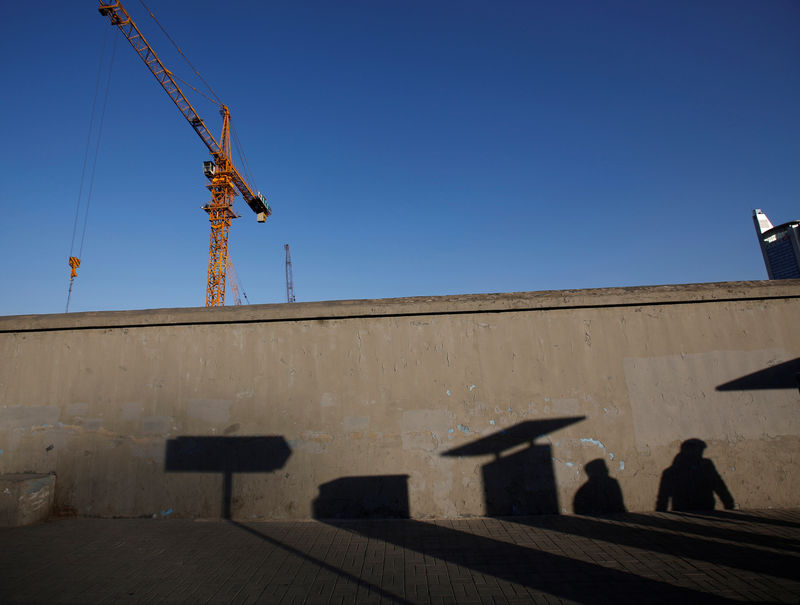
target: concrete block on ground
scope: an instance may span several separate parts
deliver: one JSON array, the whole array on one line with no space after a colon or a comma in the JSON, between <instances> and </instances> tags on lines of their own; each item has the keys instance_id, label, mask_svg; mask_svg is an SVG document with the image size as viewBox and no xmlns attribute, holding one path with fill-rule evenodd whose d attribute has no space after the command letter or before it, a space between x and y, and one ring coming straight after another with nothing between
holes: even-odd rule
<instances>
[{"instance_id":1,"label":"concrete block on ground","mask_svg":"<svg viewBox=\"0 0 800 605\"><path fill-rule=\"evenodd\" d=\"M29 525L49 518L53 506L55 486L55 474L49 474L20 473L21 474L0 474L0 527L13 527Z\"/></svg>"}]
</instances>

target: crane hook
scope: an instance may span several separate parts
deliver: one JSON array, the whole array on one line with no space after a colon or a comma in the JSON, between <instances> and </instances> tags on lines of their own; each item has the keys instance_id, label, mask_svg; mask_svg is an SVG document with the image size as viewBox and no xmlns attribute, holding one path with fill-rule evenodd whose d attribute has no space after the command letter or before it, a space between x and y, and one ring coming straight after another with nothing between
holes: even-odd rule
<instances>
[{"instance_id":1,"label":"crane hook","mask_svg":"<svg viewBox=\"0 0 800 605\"><path fill-rule=\"evenodd\" d=\"M69 259L69 264L71 268L70 280L73 280L77 275L77 270L79 267L81 262L79 258L72 256Z\"/></svg>"}]
</instances>

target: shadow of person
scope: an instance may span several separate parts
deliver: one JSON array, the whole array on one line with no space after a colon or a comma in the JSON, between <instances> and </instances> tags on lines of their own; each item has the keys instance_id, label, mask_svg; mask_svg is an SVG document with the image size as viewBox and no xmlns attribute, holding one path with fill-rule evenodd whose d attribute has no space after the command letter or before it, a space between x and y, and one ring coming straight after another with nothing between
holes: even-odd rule
<instances>
[{"instance_id":1,"label":"shadow of person","mask_svg":"<svg viewBox=\"0 0 800 605\"><path fill-rule=\"evenodd\" d=\"M584 515L596 515L626 512L622 494L618 481L609 476L609 472L604 459L599 458L586 463L584 470L588 477L588 481L578 489L573 500L573 510L575 514Z\"/></svg>"},{"instance_id":2,"label":"shadow of person","mask_svg":"<svg viewBox=\"0 0 800 605\"><path fill-rule=\"evenodd\" d=\"M718 496L726 509L733 509L735 501L711 460L703 457L703 452L707 446L701 439L691 438L681 443L681 449L674 459L672 465L663 471L659 487L656 506L656 511L666 511L670 502L672 511L713 510L715 506L714 493Z\"/></svg>"}]
</instances>

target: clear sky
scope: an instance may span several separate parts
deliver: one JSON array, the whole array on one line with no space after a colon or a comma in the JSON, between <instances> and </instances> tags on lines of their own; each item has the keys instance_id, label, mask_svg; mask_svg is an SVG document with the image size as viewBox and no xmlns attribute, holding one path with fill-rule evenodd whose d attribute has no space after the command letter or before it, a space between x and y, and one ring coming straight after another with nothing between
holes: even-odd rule
<instances>
[{"instance_id":1,"label":"clear sky","mask_svg":"<svg viewBox=\"0 0 800 605\"><path fill-rule=\"evenodd\" d=\"M800 2L779 0L550 1L263 1L149 0L148 6L229 108L258 188L267 196L275 214L263 225L239 198L229 246L250 303L285 302L284 243L291 244L297 301L519 291L760 279L767 278L750 215L761 207L775 224L800 218ZM199 306L204 305L209 233L202 162L209 158L203 144L119 32L98 14L96 1L4 2L0 33L4 144L0 202L3 211L0 315L63 312L67 294L71 238L97 72L105 34L117 45L82 258L70 311ZM169 68L188 80L191 72L136 0L123 0ZM215 106L191 94L200 114L219 132Z\"/></svg>"}]
</instances>

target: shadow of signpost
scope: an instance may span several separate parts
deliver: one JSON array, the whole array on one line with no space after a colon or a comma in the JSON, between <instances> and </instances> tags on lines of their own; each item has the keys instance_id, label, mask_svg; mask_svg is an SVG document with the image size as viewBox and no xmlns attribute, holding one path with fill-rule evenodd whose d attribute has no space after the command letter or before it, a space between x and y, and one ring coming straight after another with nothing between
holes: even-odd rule
<instances>
[{"instance_id":1,"label":"shadow of signpost","mask_svg":"<svg viewBox=\"0 0 800 605\"><path fill-rule=\"evenodd\" d=\"M223 519L231 519L232 479L233 473L266 473L282 468L292 453L283 436L249 436L235 437L185 436L166 441L165 471L173 472L223 473L224 481L222 500Z\"/></svg>"},{"instance_id":2,"label":"shadow of signpost","mask_svg":"<svg viewBox=\"0 0 800 605\"><path fill-rule=\"evenodd\" d=\"M585 415L525 421L460 447L449 450L441 455L450 457L494 455L495 459L482 467L485 507L487 516L501 516L543 514L559 514L559 507L552 458L552 450L550 444L536 444L535 440L557 430L585 419ZM526 444L528 448L503 456L503 452Z\"/></svg>"}]
</instances>

